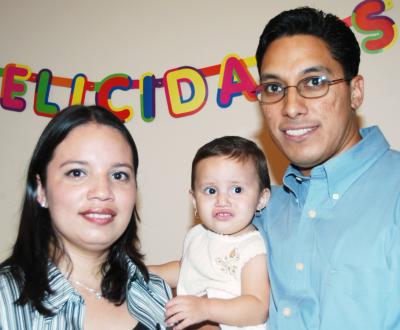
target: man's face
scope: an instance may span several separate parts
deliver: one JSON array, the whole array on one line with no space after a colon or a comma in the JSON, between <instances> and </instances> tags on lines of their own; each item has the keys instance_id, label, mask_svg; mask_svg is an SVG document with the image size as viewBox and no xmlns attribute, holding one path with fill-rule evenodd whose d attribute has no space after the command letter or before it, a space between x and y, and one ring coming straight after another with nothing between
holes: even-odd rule
<instances>
[{"instance_id":1,"label":"man's face","mask_svg":"<svg viewBox=\"0 0 400 330\"><path fill-rule=\"evenodd\" d=\"M313 99L307 99L299 95L295 88L289 88L285 97L279 102L273 104L261 105L271 135L274 141L291 162L302 170L303 174L308 175L313 167L348 149L360 140L356 119L355 110L361 105L363 97L363 80L362 76L357 76L349 83L343 82L329 86L329 91L325 96ZM308 77L323 76L330 80L344 78L344 73L342 67L331 55L325 43L319 38L308 35L284 36L272 42L265 53L261 64L260 77L260 83L275 82L287 86L297 85L300 80Z\"/></svg>"}]
</instances>

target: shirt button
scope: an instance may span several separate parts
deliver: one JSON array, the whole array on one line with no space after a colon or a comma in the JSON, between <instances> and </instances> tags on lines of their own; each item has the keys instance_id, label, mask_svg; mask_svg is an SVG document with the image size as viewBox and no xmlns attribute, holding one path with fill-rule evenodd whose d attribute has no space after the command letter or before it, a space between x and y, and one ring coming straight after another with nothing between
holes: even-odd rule
<instances>
[{"instance_id":1,"label":"shirt button","mask_svg":"<svg viewBox=\"0 0 400 330\"><path fill-rule=\"evenodd\" d=\"M340 197L339 193L334 193L332 196L332 197L334 200L338 200Z\"/></svg>"},{"instance_id":2,"label":"shirt button","mask_svg":"<svg viewBox=\"0 0 400 330\"><path fill-rule=\"evenodd\" d=\"M290 317L291 315L291 309L287 307L283 308L282 314L286 317Z\"/></svg>"},{"instance_id":3,"label":"shirt button","mask_svg":"<svg viewBox=\"0 0 400 330\"><path fill-rule=\"evenodd\" d=\"M318 213L314 210L309 210L308 212L308 216L311 218L315 218L317 214Z\"/></svg>"},{"instance_id":4,"label":"shirt button","mask_svg":"<svg viewBox=\"0 0 400 330\"><path fill-rule=\"evenodd\" d=\"M295 266L297 270L302 271L304 268L304 264L300 262L295 264L297 265Z\"/></svg>"}]
</instances>

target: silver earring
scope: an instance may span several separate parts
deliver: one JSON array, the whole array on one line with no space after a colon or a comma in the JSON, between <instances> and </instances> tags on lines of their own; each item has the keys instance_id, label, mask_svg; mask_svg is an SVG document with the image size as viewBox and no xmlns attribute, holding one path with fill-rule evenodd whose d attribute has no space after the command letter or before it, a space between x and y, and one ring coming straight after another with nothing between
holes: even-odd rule
<instances>
[{"instance_id":1,"label":"silver earring","mask_svg":"<svg viewBox=\"0 0 400 330\"><path fill-rule=\"evenodd\" d=\"M43 200L40 205L41 205L42 208L47 208L47 204L46 200Z\"/></svg>"},{"instance_id":2,"label":"silver earring","mask_svg":"<svg viewBox=\"0 0 400 330\"><path fill-rule=\"evenodd\" d=\"M255 215L257 217L261 216L261 210L257 209L256 208Z\"/></svg>"}]
</instances>

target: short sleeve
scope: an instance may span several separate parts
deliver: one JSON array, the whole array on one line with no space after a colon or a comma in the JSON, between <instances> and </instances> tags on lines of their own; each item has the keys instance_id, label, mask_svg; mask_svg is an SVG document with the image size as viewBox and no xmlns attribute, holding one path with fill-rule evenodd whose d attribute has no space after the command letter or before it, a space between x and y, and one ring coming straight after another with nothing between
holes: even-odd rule
<instances>
[{"instance_id":1,"label":"short sleeve","mask_svg":"<svg viewBox=\"0 0 400 330\"><path fill-rule=\"evenodd\" d=\"M240 269L242 269L247 262L253 258L259 255L266 255L267 252L265 243L260 233L258 231L254 233L256 234L250 236L240 244Z\"/></svg>"},{"instance_id":2,"label":"short sleeve","mask_svg":"<svg viewBox=\"0 0 400 330\"><path fill-rule=\"evenodd\" d=\"M188 245L189 247L191 243L196 236L203 230L204 230L201 224L198 224L190 229L187 233L184 240L183 249L183 255L185 255L187 251Z\"/></svg>"}]
</instances>

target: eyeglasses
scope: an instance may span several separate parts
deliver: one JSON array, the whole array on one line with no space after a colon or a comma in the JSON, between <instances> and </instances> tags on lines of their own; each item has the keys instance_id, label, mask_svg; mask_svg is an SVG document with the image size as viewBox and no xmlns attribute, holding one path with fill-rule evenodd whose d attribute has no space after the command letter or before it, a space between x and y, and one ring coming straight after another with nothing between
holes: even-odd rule
<instances>
[{"instance_id":1,"label":"eyeglasses","mask_svg":"<svg viewBox=\"0 0 400 330\"><path fill-rule=\"evenodd\" d=\"M313 77L308 77L301 80L296 85L286 86L280 83L275 81L263 83L256 87L254 93L261 104L272 104L276 103L280 101L284 98L287 93L288 88L292 87L296 88L298 94L303 97L308 99L319 98L325 96L329 91L329 86L346 81L350 81L350 79L340 78L341 79L330 80L323 76L311 76Z\"/></svg>"}]
</instances>

